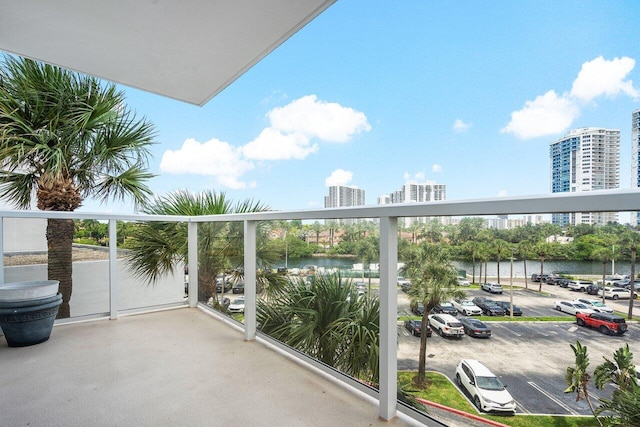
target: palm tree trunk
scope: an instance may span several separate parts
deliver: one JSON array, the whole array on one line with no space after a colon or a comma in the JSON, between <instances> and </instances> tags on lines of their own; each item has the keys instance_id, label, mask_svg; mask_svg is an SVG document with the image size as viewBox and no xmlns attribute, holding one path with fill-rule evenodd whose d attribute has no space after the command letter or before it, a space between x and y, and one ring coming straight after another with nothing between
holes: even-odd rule
<instances>
[{"instance_id":1,"label":"palm tree trunk","mask_svg":"<svg viewBox=\"0 0 640 427\"><path fill-rule=\"evenodd\" d=\"M527 257L523 258L524 271L525 289L528 289L528 285L527 270L526 258Z\"/></svg>"},{"instance_id":2,"label":"palm tree trunk","mask_svg":"<svg viewBox=\"0 0 640 427\"><path fill-rule=\"evenodd\" d=\"M630 282L630 295L628 313L628 319L631 320L633 313L633 304L635 300L633 296L635 292L635 270L636 254L637 248L635 245L631 247L631 259ZM604 288L603 293L604 295Z\"/></svg>"},{"instance_id":3,"label":"palm tree trunk","mask_svg":"<svg viewBox=\"0 0 640 427\"><path fill-rule=\"evenodd\" d=\"M472 256L472 283L475 283L475 256Z\"/></svg>"},{"instance_id":4,"label":"palm tree trunk","mask_svg":"<svg viewBox=\"0 0 640 427\"><path fill-rule=\"evenodd\" d=\"M418 370L418 374L415 380L415 385L419 388L424 388L426 381L426 353L428 321L426 306L422 318L421 337L419 355Z\"/></svg>"},{"instance_id":5,"label":"palm tree trunk","mask_svg":"<svg viewBox=\"0 0 640 427\"><path fill-rule=\"evenodd\" d=\"M497 260L497 283L500 284L500 256L498 253Z\"/></svg>"},{"instance_id":6,"label":"palm tree trunk","mask_svg":"<svg viewBox=\"0 0 640 427\"><path fill-rule=\"evenodd\" d=\"M540 275L539 288L539 292L541 292L542 286L542 279L544 268L544 257L541 257L541 270Z\"/></svg>"},{"instance_id":7,"label":"palm tree trunk","mask_svg":"<svg viewBox=\"0 0 640 427\"><path fill-rule=\"evenodd\" d=\"M70 302L72 291L72 247L74 232L74 222L70 219L48 219L46 234L48 250L48 280L59 280L59 291L62 295L62 303L59 307L57 315L58 319L70 317Z\"/></svg>"}]
</instances>

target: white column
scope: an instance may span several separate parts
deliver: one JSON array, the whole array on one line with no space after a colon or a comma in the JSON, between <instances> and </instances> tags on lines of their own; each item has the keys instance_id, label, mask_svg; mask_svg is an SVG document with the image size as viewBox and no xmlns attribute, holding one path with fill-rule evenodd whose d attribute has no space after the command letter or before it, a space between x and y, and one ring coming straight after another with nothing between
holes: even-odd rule
<instances>
[{"instance_id":1,"label":"white column","mask_svg":"<svg viewBox=\"0 0 640 427\"><path fill-rule=\"evenodd\" d=\"M198 223L189 221L188 226L188 280L189 278L188 287L188 297L189 307L196 307L198 300L198 241L197 237L198 227Z\"/></svg>"},{"instance_id":2,"label":"white column","mask_svg":"<svg viewBox=\"0 0 640 427\"><path fill-rule=\"evenodd\" d=\"M379 417L385 420L391 420L396 416L397 396L397 217L380 217L380 224L380 350L380 356L379 367L380 371L379 408Z\"/></svg>"},{"instance_id":3,"label":"white column","mask_svg":"<svg viewBox=\"0 0 640 427\"><path fill-rule=\"evenodd\" d=\"M245 327L245 340L249 341L255 339L256 335L256 271L257 267L256 258L256 221L244 221L244 253L245 307L244 317Z\"/></svg>"},{"instance_id":4,"label":"white column","mask_svg":"<svg viewBox=\"0 0 640 427\"><path fill-rule=\"evenodd\" d=\"M118 317L118 285L117 274L118 270L117 259L117 227L116 229L117 221L114 219L110 219L109 222L109 287L110 309L110 319L115 321Z\"/></svg>"},{"instance_id":5,"label":"white column","mask_svg":"<svg viewBox=\"0 0 640 427\"><path fill-rule=\"evenodd\" d=\"M4 217L0 217L0 284L1 284L5 283L4 276L4 261L3 263L4 255L4 233L3 229Z\"/></svg>"}]
</instances>

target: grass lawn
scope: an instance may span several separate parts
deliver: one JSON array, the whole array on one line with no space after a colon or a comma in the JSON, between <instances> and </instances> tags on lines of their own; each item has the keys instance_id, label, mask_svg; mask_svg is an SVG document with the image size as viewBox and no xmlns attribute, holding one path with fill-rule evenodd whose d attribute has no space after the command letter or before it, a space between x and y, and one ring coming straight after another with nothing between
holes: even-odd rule
<instances>
[{"instance_id":1,"label":"grass lawn","mask_svg":"<svg viewBox=\"0 0 640 427\"><path fill-rule=\"evenodd\" d=\"M425 390L418 390L412 385L412 380L416 373L412 371L399 371L398 376L398 384L409 394L472 414L479 415L475 408L444 375L434 372L427 372L427 380L431 385ZM482 417L514 427L589 427L598 425L593 417L555 416L521 415L507 416L480 414Z\"/></svg>"}]
</instances>

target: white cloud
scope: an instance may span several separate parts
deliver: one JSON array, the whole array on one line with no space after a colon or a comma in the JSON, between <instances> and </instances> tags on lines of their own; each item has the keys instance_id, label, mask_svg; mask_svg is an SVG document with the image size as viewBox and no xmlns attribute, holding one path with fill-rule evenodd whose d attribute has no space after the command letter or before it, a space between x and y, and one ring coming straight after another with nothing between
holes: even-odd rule
<instances>
[{"instance_id":1,"label":"white cloud","mask_svg":"<svg viewBox=\"0 0 640 427\"><path fill-rule=\"evenodd\" d=\"M271 126L285 133L303 134L311 138L315 137L326 142L347 142L352 136L361 132L372 130L365 114L339 104L322 101L317 99L316 95L308 95L294 101L283 107L275 108L268 113Z\"/></svg>"},{"instance_id":2,"label":"white cloud","mask_svg":"<svg viewBox=\"0 0 640 427\"><path fill-rule=\"evenodd\" d=\"M533 101L526 101L525 106L520 110L511 113L511 122L500 131L503 133L512 133L517 137L523 139L527 139L560 133L567 129L579 115L579 108L570 100L566 97L557 95L555 91L549 90L546 94L539 96Z\"/></svg>"},{"instance_id":3,"label":"white cloud","mask_svg":"<svg viewBox=\"0 0 640 427\"><path fill-rule=\"evenodd\" d=\"M327 187L336 186L344 186L349 185L353 177L353 173L349 171L346 171L342 169L337 169L332 172L330 176L325 179L325 184Z\"/></svg>"},{"instance_id":4,"label":"white cloud","mask_svg":"<svg viewBox=\"0 0 640 427\"><path fill-rule=\"evenodd\" d=\"M442 170L442 166L438 164L433 164L432 167L432 172L441 172Z\"/></svg>"},{"instance_id":5,"label":"white cloud","mask_svg":"<svg viewBox=\"0 0 640 427\"><path fill-rule=\"evenodd\" d=\"M181 148L177 150L166 150L161 160L160 169L163 173L176 174L194 174L214 177L217 184L234 189L256 187L256 182L244 182L241 177L254 168L253 160L268 161L297 159L301 160L318 151L320 142L346 142L359 133L371 130L365 114L350 108L317 99L316 95L308 95L291 102L285 106L272 109L267 114L271 124L262 130L256 138L242 146L235 146L215 138L203 143L190 139L185 140ZM287 95L275 92L274 97Z\"/></svg>"},{"instance_id":6,"label":"white cloud","mask_svg":"<svg viewBox=\"0 0 640 427\"><path fill-rule=\"evenodd\" d=\"M591 61L584 63L576 79L574 80L570 95L571 96L585 102L591 102L595 97L604 96L613 97L619 94L624 94L633 98L640 98L640 91L633 86L633 82L625 79L635 66L635 60L629 57L615 58L609 61L600 56Z\"/></svg>"},{"instance_id":7,"label":"white cloud","mask_svg":"<svg viewBox=\"0 0 640 427\"><path fill-rule=\"evenodd\" d=\"M467 131L472 125L471 123L466 123L461 119L456 119L453 125L453 130L458 133L463 133Z\"/></svg>"},{"instance_id":8,"label":"white cloud","mask_svg":"<svg viewBox=\"0 0 640 427\"><path fill-rule=\"evenodd\" d=\"M556 134L566 131L580 114L581 109L584 105L602 96L612 97L622 94L636 99L640 99L640 90L634 87L632 80L624 80L635 66L635 60L628 57L616 58L612 60L606 60L602 56L590 61L583 63L581 69L573 83L571 91L558 96L555 90L550 90L543 95L538 96L534 101L526 101L523 108L511 113L511 120L500 132L505 133L511 133L522 139L527 139Z\"/></svg>"},{"instance_id":9,"label":"white cloud","mask_svg":"<svg viewBox=\"0 0 640 427\"><path fill-rule=\"evenodd\" d=\"M254 164L243 159L240 150L225 142L215 139L202 143L190 138L185 140L181 148L177 150L168 150L163 154L160 164L160 170L165 173L174 174L191 174L215 177L218 182L232 184L236 188L245 188L238 178L254 168Z\"/></svg>"},{"instance_id":10,"label":"white cloud","mask_svg":"<svg viewBox=\"0 0 640 427\"><path fill-rule=\"evenodd\" d=\"M257 160L276 160L299 159L304 159L310 154L318 151L318 144L311 144L307 136L300 134L284 134L278 130L273 128L265 128L257 138L242 147L242 152L246 158Z\"/></svg>"},{"instance_id":11,"label":"white cloud","mask_svg":"<svg viewBox=\"0 0 640 427\"><path fill-rule=\"evenodd\" d=\"M431 180L427 180L426 178L426 174L423 172L419 172L415 174L412 176L407 172L405 172L403 176L406 185L407 184L435 184L436 182Z\"/></svg>"}]
</instances>

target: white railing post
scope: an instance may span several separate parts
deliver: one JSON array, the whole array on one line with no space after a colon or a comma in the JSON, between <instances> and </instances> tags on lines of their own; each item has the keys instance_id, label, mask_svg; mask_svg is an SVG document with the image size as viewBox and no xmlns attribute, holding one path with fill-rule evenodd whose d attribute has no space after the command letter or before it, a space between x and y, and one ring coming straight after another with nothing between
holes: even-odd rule
<instances>
[{"instance_id":1,"label":"white railing post","mask_svg":"<svg viewBox=\"0 0 640 427\"><path fill-rule=\"evenodd\" d=\"M245 284L244 288L245 294L245 303L244 320L245 328L244 332L245 336L245 340L250 341L256 339L256 295L257 291L256 280L256 271L257 267L256 258L256 221L250 220L244 221L244 276Z\"/></svg>"},{"instance_id":2,"label":"white railing post","mask_svg":"<svg viewBox=\"0 0 640 427\"><path fill-rule=\"evenodd\" d=\"M396 416L397 398L397 239L397 217L380 217L380 224L380 352L379 369L380 373L379 404L379 417L385 420L391 420Z\"/></svg>"},{"instance_id":3,"label":"white railing post","mask_svg":"<svg viewBox=\"0 0 640 427\"><path fill-rule=\"evenodd\" d=\"M198 230L198 223L189 220L188 225L188 299L189 307L196 307L198 300L198 240L197 236Z\"/></svg>"},{"instance_id":4,"label":"white railing post","mask_svg":"<svg viewBox=\"0 0 640 427\"><path fill-rule=\"evenodd\" d=\"M118 270L117 259L117 227L116 229L117 221L114 219L110 219L109 222L109 288L110 310L110 320L116 320L118 316L118 285L117 274Z\"/></svg>"},{"instance_id":5,"label":"white railing post","mask_svg":"<svg viewBox=\"0 0 640 427\"><path fill-rule=\"evenodd\" d=\"M4 228L3 230L4 217L0 217L0 283L5 283L4 278L4 261L3 263L4 257Z\"/></svg>"}]
</instances>

